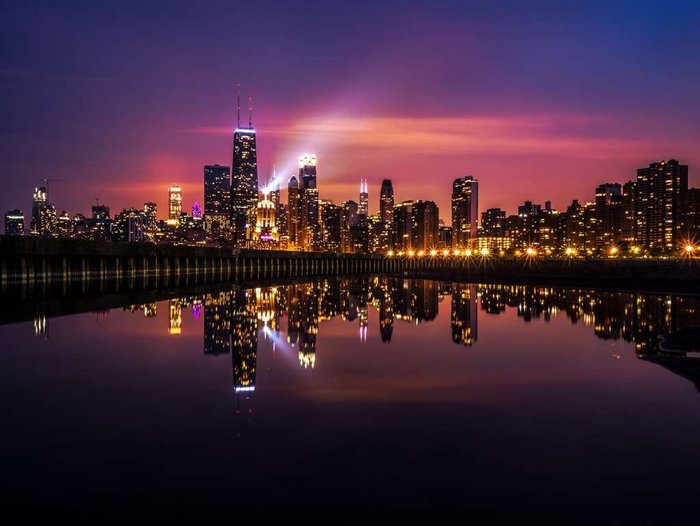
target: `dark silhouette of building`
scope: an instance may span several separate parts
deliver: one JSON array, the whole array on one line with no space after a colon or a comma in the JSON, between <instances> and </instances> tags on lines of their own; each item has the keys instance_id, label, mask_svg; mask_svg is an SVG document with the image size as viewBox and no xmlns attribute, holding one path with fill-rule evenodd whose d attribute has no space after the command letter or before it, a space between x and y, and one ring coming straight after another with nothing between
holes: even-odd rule
<instances>
[{"instance_id":1,"label":"dark silhouette of building","mask_svg":"<svg viewBox=\"0 0 700 526\"><path fill-rule=\"evenodd\" d=\"M204 205L205 229L209 232L215 233L228 229L230 224L231 210L231 188L230 167L217 165L204 165Z\"/></svg>"},{"instance_id":2,"label":"dark silhouette of building","mask_svg":"<svg viewBox=\"0 0 700 526\"><path fill-rule=\"evenodd\" d=\"M10 236L19 236L24 235L25 221L23 212L18 209L8 211L4 214L5 230L5 235Z\"/></svg>"}]
</instances>

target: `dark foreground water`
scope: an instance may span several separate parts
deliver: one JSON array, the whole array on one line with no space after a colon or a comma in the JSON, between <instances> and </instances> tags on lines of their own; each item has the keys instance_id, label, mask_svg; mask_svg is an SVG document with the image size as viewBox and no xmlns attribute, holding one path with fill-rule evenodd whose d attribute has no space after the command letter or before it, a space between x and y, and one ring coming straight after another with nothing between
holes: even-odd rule
<instances>
[{"instance_id":1,"label":"dark foreground water","mask_svg":"<svg viewBox=\"0 0 700 526\"><path fill-rule=\"evenodd\" d=\"M38 306L35 320L0 326L1 503L3 516L152 515L228 515L233 523L261 519L369 522L442 519L478 523L512 520L697 521L700 488L700 368L692 355L666 356L659 348L659 336L700 323L700 298L529 287L461 284L388 278L326 279L311 283L252 289L240 288L141 305L46 319ZM14 299L2 298L5 311ZM695 337L685 332L684 346Z\"/></svg>"}]
</instances>

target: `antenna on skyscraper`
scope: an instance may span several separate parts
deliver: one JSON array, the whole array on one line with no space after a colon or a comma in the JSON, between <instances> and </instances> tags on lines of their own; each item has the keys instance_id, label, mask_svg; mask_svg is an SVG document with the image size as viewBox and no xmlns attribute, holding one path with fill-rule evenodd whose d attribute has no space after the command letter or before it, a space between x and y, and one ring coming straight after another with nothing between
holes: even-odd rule
<instances>
[{"instance_id":1,"label":"antenna on skyscraper","mask_svg":"<svg viewBox=\"0 0 700 526\"><path fill-rule=\"evenodd\" d=\"M252 128L253 126L252 123L252 97L249 97L249 128L253 129Z\"/></svg>"},{"instance_id":2,"label":"antenna on skyscraper","mask_svg":"<svg viewBox=\"0 0 700 526\"><path fill-rule=\"evenodd\" d=\"M240 128L240 82L236 85L238 86L237 103L237 127Z\"/></svg>"}]
</instances>

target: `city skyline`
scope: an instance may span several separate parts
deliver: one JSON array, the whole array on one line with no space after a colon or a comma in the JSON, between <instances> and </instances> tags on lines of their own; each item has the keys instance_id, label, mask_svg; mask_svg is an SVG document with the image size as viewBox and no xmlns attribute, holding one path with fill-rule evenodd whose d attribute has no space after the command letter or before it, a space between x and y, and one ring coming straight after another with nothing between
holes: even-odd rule
<instances>
[{"instance_id":1,"label":"city skyline","mask_svg":"<svg viewBox=\"0 0 700 526\"><path fill-rule=\"evenodd\" d=\"M369 5L348 11L277 6L278 20L271 23L257 8L250 7L250 27L262 49L233 57L222 51L235 35L204 39L183 59L188 75L175 68L144 69L180 44L170 35L161 49L151 47L151 37L134 21L135 13L125 7L126 23L134 25L134 40L127 44L114 27L103 28L115 43L113 48L99 44L79 61L53 57L50 46L84 18L98 22L110 14L59 7L35 15L34 43L8 23L24 13L22 6L9 7L5 32L17 51L1 71L8 106L5 127L2 210L29 209L29 200L17 177L33 186L48 175L56 202L67 210L82 211L97 198L118 210L135 205L143 194L165 209L165 196L155 190L174 183L182 185L187 207L203 198L199 175L203 164L229 165L237 82L256 99L261 184L271 177L273 169L290 177L299 154L315 150L324 168L322 198L339 202L355 191L357 165L368 182L370 196L377 195L383 178L395 181L397 202L416 197L435 201L441 210L449 208L449 192L440 188L470 173L482 182L481 210L498 206L511 209L526 200L551 202L561 209L573 199L588 201L589 189L606 182L632 179L635 169L661 159L678 158L691 166L698 165L696 118L693 95L697 85L697 42L687 37L699 12L691 3L647 4L644 8L585 6L532 6L524 20L497 7L474 8L445 2L431 8L408 1L400 11L387 4L374 7L381 15L369 21ZM296 21L316 22L319 38L335 32L341 18L349 25L325 51L289 40ZM182 25L182 35L189 35L214 14L226 15L223 4L210 14L192 13L182 6L171 10L168 20ZM315 76L304 88L278 88L277 73L305 68ZM674 24L674 33L648 38L642 29L661 16ZM132 46L145 46L145 57L131 64L120 54ZM439 65L429 61L430 52L450 42L449 51ZM374 28L379 34L367 56L366 41L354 38ZM140 79L138 94L121 84ZM347 55L345 72L336 65L338 54ZM426 175L441 182L437 190L424 183ZM514 37L506 45L497 38L506 30ZM70 39L64 43L74 52L79 43ZM698 186L698 179L691 170L689 186ZM493 36L478 27L487 20ZM278 53L280 40L292 45ZM58 28L50 22L56 18L64 23ZM349 52L350 41L362 44ZM259 56L273 59L261 66ZM370 198L370 214L378 203ZM203 65L192 63L206 55Z\"/></svg>"}]
</instances>

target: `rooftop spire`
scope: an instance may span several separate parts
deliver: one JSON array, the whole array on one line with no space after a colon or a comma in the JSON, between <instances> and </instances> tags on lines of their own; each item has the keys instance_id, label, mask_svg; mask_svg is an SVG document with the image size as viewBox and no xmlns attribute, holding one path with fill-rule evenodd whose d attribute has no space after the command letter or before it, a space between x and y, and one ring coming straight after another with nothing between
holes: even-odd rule
<instances>
[{"instance_id":1,"label":"rooftop spire","mask_svg":"<svg viewBox=\"0 0 700 526\"><path fill-rule=\"evenodd\" d=\"M237 106L237 127L240 128L241 119L240 116L240 83L238 83Z\"/></svg>"},{"instance_id":2,"label":"rooftop spire","mask_svg":"<svg viewBox=\"0 0 700 526\"><path fill-rule=\"evenodd\" d=\"M252 97L249 97L249 128L253 129L252 128L253 126L252 123Z\"/></svg>"}]
</instances>

